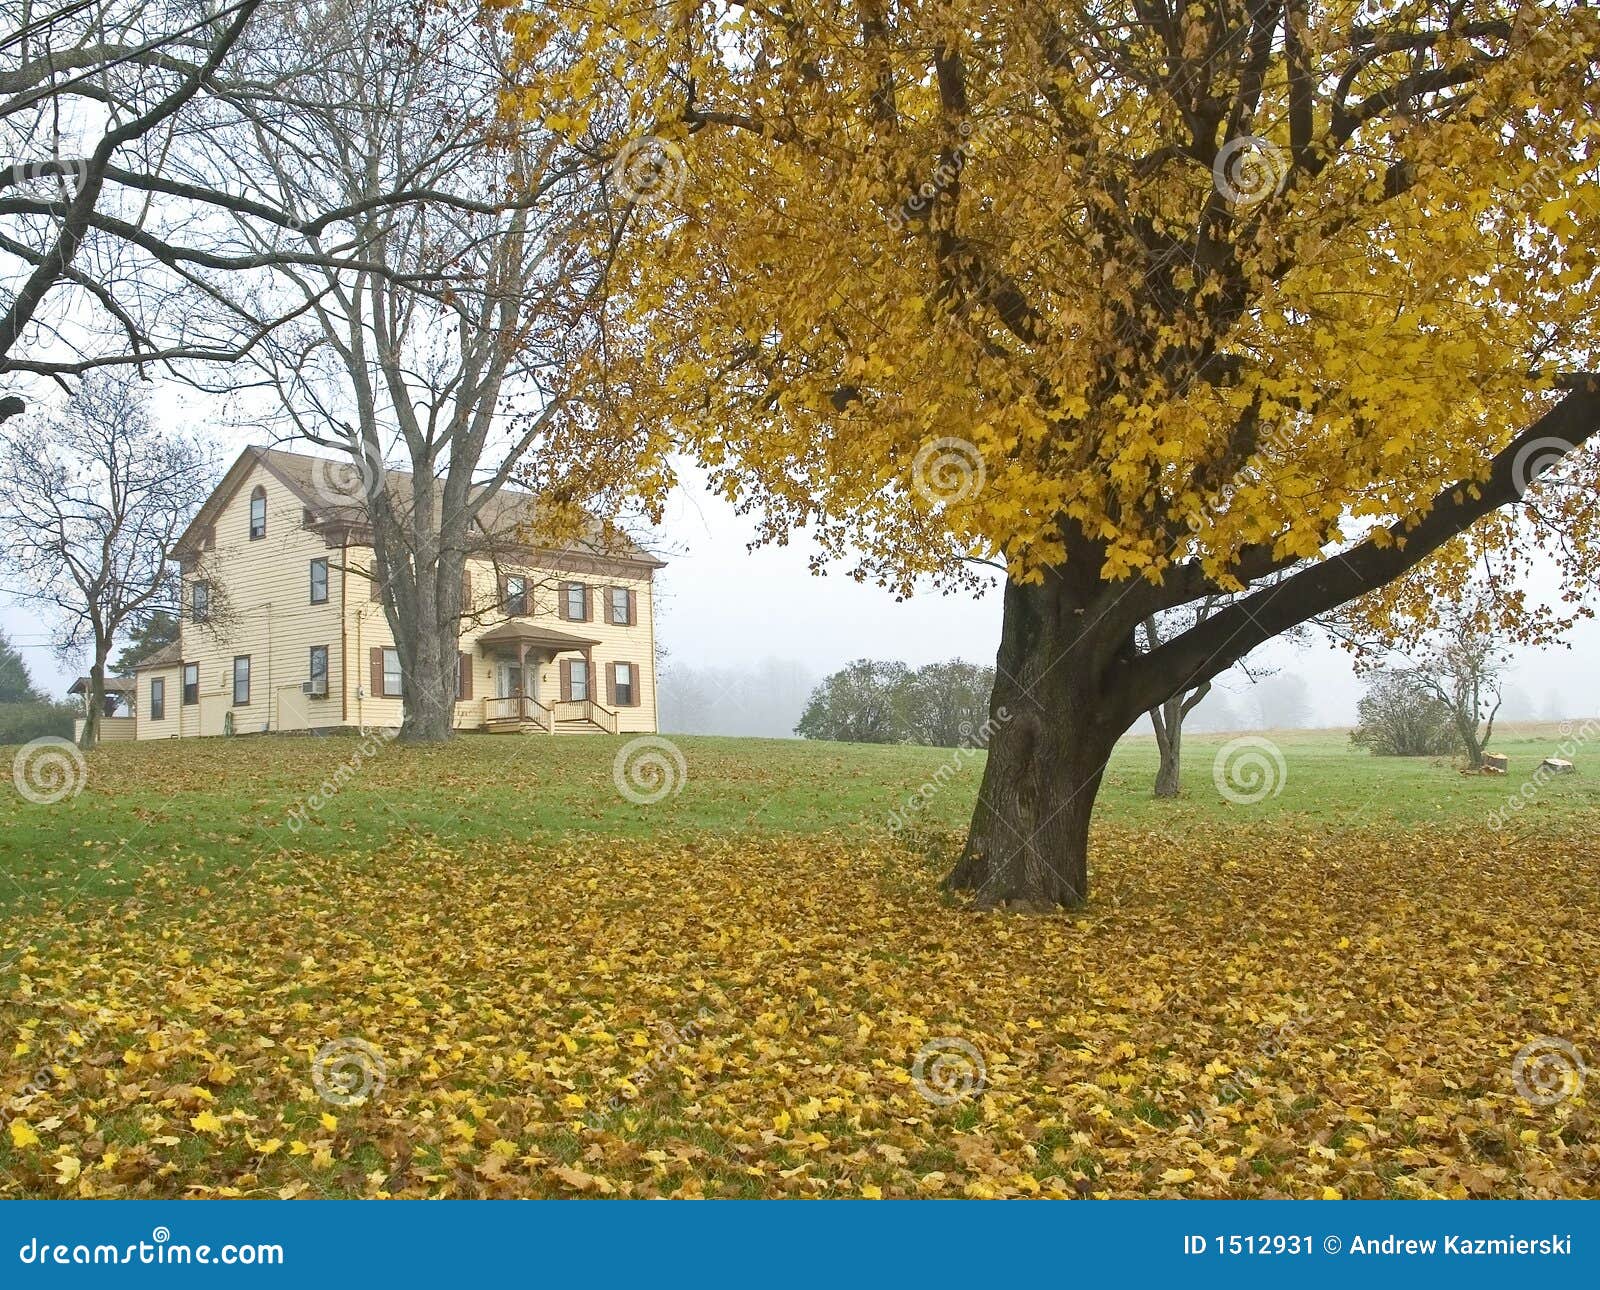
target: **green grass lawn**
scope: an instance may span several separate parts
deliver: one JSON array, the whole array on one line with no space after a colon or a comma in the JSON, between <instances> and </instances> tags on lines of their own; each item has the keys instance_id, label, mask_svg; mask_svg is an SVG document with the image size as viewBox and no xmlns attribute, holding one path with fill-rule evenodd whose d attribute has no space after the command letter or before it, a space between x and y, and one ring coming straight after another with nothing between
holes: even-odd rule
<instances>
[{"instance_id":1,"label":"green grass lawn","mask_svg":"<svg viewBox=\"0 0 1600 1290\"><path fill-rule=\"evenodd\" d=\"M0 908L14 912L83 899L115 899L154 858L175 862L194 879L319 855L368 855L401 839L432 839L448 844L549 839L568 834L637 837L883 831L896 811L928 832L959 828L970 812L983 766L981 751L673 735L685 766L678 793L644 805L625 799L613 779L613 762L626 739L471 735L439 747L413 747L352 737L249 737L106 745L89 754L82 792L67 801L39 806L11 790L0 798ZM1108 768L1098 804L1101 820L1154 829L1245 828L1291 820L1311 833L1365 826L1481 823L1485 826L1573 730L1553 724L1508 728L1495 745L1512 759L1507 777L1464 777L1444 759L1377 758L1351 747L1342 731L1268 732L1283 761L1266 769L1275 792L1242 806L1220 794L1213 775L1219 752L1239 735L1190 735L1185 742L1184 797L1158 801L1149 793L1158 757L1151 738L1125 738ZM1578 773L1544 784L1510 827L1600 810L1600 774L1578 748ZM912 816L904 815L906 802L930 782L937 786Z\"/></svg>"},{"instance_id":2,"label":"green grass lawn","mask_svg":"<svg viewBox=\"0 0 1600 1290\"><path fill-rule=\"evenodd\" d=\"M915 748L675 736L677 791L649 804L627 799L613 773L624 738L468 737L427 749L338 737L258 737L107 746L88 755L80 793L48 806L0 793L0 1074L15 1113L0 1141L0 1196L1086 1195L1339 1196L1594 1195L1593 1090L1537 1105L1518 1094L1517 1064L1557 1043L1597 1064L1600 784L1584 745L1571 752L1580 772L1545 783L1503 827L1491 820L1573 732L1550 726L1507 730L1495 743L1512 761L1508 777L1464 777L1445 761L1378 759L1351 749L1341 731L1250 735L1269 780L1256 802L1225 799L1213 771L1238 736L1190 736L1183 799L1154 801L1151 741L1125 740L1108 769L1092 846L1089 907L1048 917L976 914L938 890L980 782L981 753ZM920 1054L957 1040L978 1056L986 1086L945 1105L917 1087ZM387 1084L354 1103L317 1088L327 1053L354 1045L376 1062ZM889 819L915 799L914 827L895 838Z\"/></svg>"}]
</instances>

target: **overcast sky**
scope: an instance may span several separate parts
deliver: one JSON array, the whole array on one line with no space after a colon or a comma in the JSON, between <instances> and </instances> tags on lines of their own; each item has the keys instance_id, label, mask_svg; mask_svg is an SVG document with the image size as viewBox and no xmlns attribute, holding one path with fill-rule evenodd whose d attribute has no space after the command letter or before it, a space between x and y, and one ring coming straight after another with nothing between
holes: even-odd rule
<instances>
[{"instance_id":1,"label":"overcast sky","mask_svg":"<svg viewBox=\"0 0 1600 1290\"><path fill-rule=\"evenodd\" d=\"M673 668L730 673L780 663L819 677L859 657L898 659L912 665L958 657L992 664L999 636L1000 596L925 594L903 603L874 586L857 584L837 569L824 578L810 575L805 545L748 551L752 525L705 489L698 473L690 468L671 504L660 537L670 564L658 574L658 633L669 654L662 684L670 687ZM1507 716L1588 716L1600 712L1600 624L1589 622L1572 635L1573 649L1519 655L1507 675L1513 694ZM1321 644L1305 649L1268 645L1256 658L1305 679L1313 725L1344 725L1352 722L1360 686L1341 651ZM49 626L27 607L7 602L0 609L0 625L25 655L37 685L58 695L80 669L56 661L49 648ZM1222 686L1222 699L1247 720L1259 709L1248 682L1231 674ZM187 420L203 410L194 394L167 393L160 402ZM251 437L238 431L217 436L224 460L229 460Z\"/></svg>"}]
</instances>

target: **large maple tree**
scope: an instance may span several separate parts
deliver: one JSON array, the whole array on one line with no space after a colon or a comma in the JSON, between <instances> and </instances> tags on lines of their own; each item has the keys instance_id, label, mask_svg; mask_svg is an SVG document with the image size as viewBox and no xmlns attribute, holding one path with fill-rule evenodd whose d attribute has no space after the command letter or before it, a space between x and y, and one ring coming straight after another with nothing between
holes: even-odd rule
<instances>
[{"instance_id":1,"label":"large maple tree","mask_svg":"<svg viewBox=\"0 0 1600 1290\"><path fill-rule=\"evenodd\" d=\"M781 0L770 6L675 4L642 10L592 1L511 17L529 53L558 38L587 51L558 78L533 76L513 101L609 156L636 235L618 247L615 271L651 341L650 369L636 373L637 413L688 442L773 541L811 530L820 560L852 556L856 573L905 591L921 576L960 582L991 560L1006 570L993 740L969 839L949 881L987 904L1075 904L1086 898L1090 810L1113 742L1146 710L1209 679L1276 634L1364 595L1400 619L1489 564L1506 588L1533 561L1551 561L1574 596L1594 571L1599 389L1594 382L1598 14L1569 3L1102 0L1078 4L975 0ZM1147 617L1225 592L1226 607L1151 649L1137 635Z\"/></svg>"}]
</instances>

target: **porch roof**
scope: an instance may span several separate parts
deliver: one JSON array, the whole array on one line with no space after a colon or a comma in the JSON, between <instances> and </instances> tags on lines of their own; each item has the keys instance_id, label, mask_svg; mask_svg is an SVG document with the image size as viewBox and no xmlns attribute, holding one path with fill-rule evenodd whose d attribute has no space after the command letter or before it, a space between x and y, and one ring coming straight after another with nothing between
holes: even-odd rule
<instances>
[{"instance_id":1,"label":"porch roof","mask_svg":"<svg viewBox=\"0 0 1600 1290\"><path fill-rule=\"evenodd\" d=\"M124 694L133 695L137 690L137 680L131 676L107 676L104 680L104 690L107 695ZM87 695L91 687L91 677L79 676L69 687L67 693L71 695Z\"/></svg>"},{"instance_id":2,"label":"porch roof","mask_svg":"<svg viewBox=\"0 0 1600 1290\"><path fill-rule=\"evenodd\" d=\"M521 621L511 620L486 632L477 638L477 645L485 646L525 644L559 652L568 650L585 651L600 643L598 639L582 637Z\"/></svg>"}]
</instances>

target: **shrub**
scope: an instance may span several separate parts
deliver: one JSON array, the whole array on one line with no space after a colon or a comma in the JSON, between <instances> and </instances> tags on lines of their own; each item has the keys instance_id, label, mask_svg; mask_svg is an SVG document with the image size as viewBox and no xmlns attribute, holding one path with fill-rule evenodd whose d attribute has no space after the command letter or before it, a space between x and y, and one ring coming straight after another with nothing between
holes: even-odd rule
<instances>
[{"instance_id":1,"label":"shrub","mask_svg":"<svg viewBox=\"0 0 1600 1290\"><path fill-rule=\"evenodd\" d=\"M70 739L73 735L74 718L79 714L76 706L45 701L0 703L0 744L21 744L46 736L58 736Z\"/></svg>"},{"instance_id":2,"label":"shrub","mask_svg":"<svg viewBox=\"0 0 1600 1290\"><path fill-rule=\"evenodd\" d=\"M1448 705L1425 690L1416 675L1402 669L1378 672L1369 682L1367 691L1358 704L1358 727L1350 733L1351 742L1381 756L1437 756L1460 751L1460 743Z\"/></svg>"}]
</instances>

